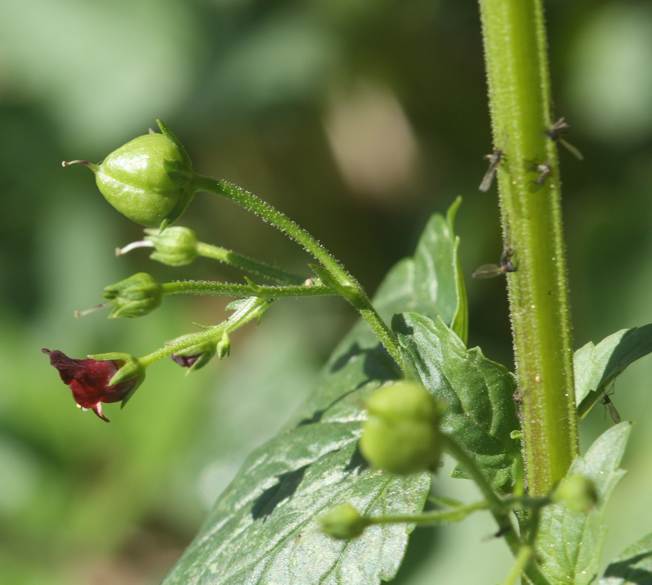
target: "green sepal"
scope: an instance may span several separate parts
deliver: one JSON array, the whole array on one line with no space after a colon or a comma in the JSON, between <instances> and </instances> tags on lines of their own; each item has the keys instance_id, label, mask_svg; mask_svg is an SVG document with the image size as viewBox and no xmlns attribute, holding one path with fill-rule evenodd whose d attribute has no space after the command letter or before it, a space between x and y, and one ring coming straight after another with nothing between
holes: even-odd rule
<instances>
[{"instance_id":1,"label":"green sepal","mask_svg":"<svg viewBox=\"0 0 652 585\"><path fill-rule=\"evenodd\" d=\"M90 359L101 361L116 361L123 362L123 364L109 381L109 386L113 386L131 380L136 380L128 394L125 395L121 402L121 409L125 406L139 386L141 385L145 378L145 368L139 360L130 354L122 352L106 352L108 353L92 354L86 356Z\"/></svg>"},{"instance_id":2,"label":"green sepal","mask_svg":"<svg viewBox=\"0 0 652 585\"><path fill-rule=\"evenodd\" d=\"M145 240L154 245L154 251L150 255L150 259L154 260L169 266L175 267L184 266L192 263L198 257L198 241L195 232L188 228L180 226L174 226L163 230L159 229L145 229Z\"/></svg>"},{"instance_id":3,"label":"green sepal","mask_svg":"<svg viewBox=\"0 0 652 585\"><path fill-rule=\"evenodd\" d=\"M229 356L231 351L231 345L229 336L226 330L217 344L216 348L216 352L219 359L223 359Z\"/></svg>"},{"instance_id":4,"label":"green sepal","mask_svg":"<svg viewBox=\"0 0 652 585\"><path fill-rule=\"evenodd\" d=\"M199 356L197 360L189 367L186 374L203 368L217 353L217 343L213 340L208 340L196 343L175 352L174 355L189 357ZM187 334L179 337L166 344L167 345L188 340L197 334Z\"/></svg>"},{"instance_id":5,"label":"green sepal","mask_svg":"<svg viewBox=\"0 0 652 585\"><path fill-rule=\"evenodd\" d=\"M140 272L114 284L106 286L103 293L103 297L110 302L112 308L108 318L133 318L143 316L155 309L161 304L163 293L161 285L148 273Z\"/></svg>"},{"instance_id":6,"label":"green sepal","mask_svg":"<svg viewBox=\"0 0 652 585\"><path fill-rule=\"evenodd\" d=\"M145 379L145 368L141 362L136 358L131 357L125 363L111 379L110 381L110 385L114 385L129 380L135 380L135 382L129 391L121 401L121 408L124 408L135 392Z\"/></svg>"}]
</instances>

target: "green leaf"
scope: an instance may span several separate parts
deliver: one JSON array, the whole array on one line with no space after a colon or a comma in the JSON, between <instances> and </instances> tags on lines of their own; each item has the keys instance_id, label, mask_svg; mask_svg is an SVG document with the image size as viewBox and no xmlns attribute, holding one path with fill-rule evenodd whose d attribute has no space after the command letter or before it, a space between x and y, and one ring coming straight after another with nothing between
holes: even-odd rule
<instances>
[{"instance_id":1,"label":"green leaf","mask_svg":"<svg viewBox=\"0 0 652 585\"><path fill-rule=\"evenodd\" d=\"M583 418L604 394L609 384L629 365L640 358L652 352L652 323L641 327L621 330L609 336L596 345L590 342L575 352L574 360L576 401L579 416Z\"/></svg>"},{"instance_id":2,"label":"green leaf","mask_svg":"<svg viewBox=\"0 0 652 585\"><path fill-rule=\"evenodd\" d=\"M457 439L475 459L497 489L506 490L511 486L513 466L520 456L520 443L510 437L510 433L519 427L513 396L516 388L514 379L507 369L483 356L479 348L467 349L459 337L438 318L432 319L416 313L408 313L396 319L400 342L414 362L423 385L448 406L443 421L443 428Z\"/></svg>"},{"instance_id":3,"label":"green leaf","mask_svg":"<svg viewBox=\"0 0 652 585\"><path fill-rule=\"evenodd\" d=\"M430 220L422 237L416 252L414 262L415 266L416 292L419 303L424 306L432 302L436 314L455 331L466 344L468 333L468 307L466 289L461 268L458 250L459 246L459 237L454 235L454 221L462 199L458 197L450 207L445 218L440 215L434 215Z\"/></svg>"},{"instance_id":4,"label":"green leaf","mask_svg":"<svg viewBox=\"0 0 652 585\"><path fill-rule=\"evenodd\" d=\"M629 423L623 422L610 428L597 439L585 455L577 458L571 466L569 474L580 474L592 480L595 484L599 495L600 503L594 510L587 514L572 511L560 504L548 506L542 511L541 520L537 542L537 555L540 561L540 566L551 585L587 585L594 580L599 568L601 551L606 530L603 520L603 514L606 503L616 485L624 473L620 466L631 427Z\"/></svg>"},{"instance_id":5,"label":"green leaf","mask_svg":"<svg viewBox=\"0 0 652 585\"><path fill-rule=\"evenodd\" d=\"M357 447L365 397L382 383L399 377L400 373L365 323L359 322L344 339L324 368L315 393L278 435L249 456L233 481L220 497L203 527L165 581L165 585L237 585L254 582L259 585L320 584L372 585L393 578L399 568L412 527L403 525L373 526L357 539L346 542L330 539L319 530L316 518L336 504L350 502L361 511L370 514L413 514L422 510L430 489L430 475L425 473L401 477L370 470ZM458 295L455 275L456 249L450 223L433 217L418 245L415 259L404 259L393 268L376 295L375 305L385 319L398 312L414 309L433 316L439 310L445 311L449 322L459 311L451 300ZM440 249L449 250L448 262ZM424 277L436 284L426 287Z\"/></svg>"},{"instance_id":6,"label":"green leaf","mask_svg":"<svg viewBox=\"0 0 652 585\"><path fill-rule=\"evenodd\" d=\"M599 585L652 585L652 532L633 545L629 547L621 554L617 560L609 564L602 579L600 580Z\"/></svg>"}]
</instances>

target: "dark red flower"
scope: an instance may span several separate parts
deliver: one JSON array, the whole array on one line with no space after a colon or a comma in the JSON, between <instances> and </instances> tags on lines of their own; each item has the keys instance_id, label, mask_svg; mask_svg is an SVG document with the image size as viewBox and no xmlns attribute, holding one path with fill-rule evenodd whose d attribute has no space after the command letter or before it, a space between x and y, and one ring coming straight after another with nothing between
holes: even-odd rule
<instances>
[{"instance_id":1,"label":"dark red flower","mask_svg":"<svg viewBox=\"0 0 652 585\"><path fill-rule=\"evenodd\" d=\"M72 359L59 350L50 350L43 348L43 352L49 355L51 365L57 369L63 382L70 387L75 401L81 408L90 409L102 420L109 422L108 418L102 413L102 403L112 403L124 400L141 380L137 378L132 378L114 385L110 387L109 382L116 372L124 365L124 361L114 360Z\"/></svg>"}]
</instances>

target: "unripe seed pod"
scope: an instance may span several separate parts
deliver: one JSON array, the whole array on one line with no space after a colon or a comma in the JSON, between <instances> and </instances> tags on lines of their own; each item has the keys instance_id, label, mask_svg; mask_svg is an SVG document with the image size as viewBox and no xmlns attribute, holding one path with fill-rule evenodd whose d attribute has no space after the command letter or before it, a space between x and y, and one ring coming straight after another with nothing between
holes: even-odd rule
<instances>
[{"instance_id":1,"label":"unripe seed pod","mask_svg":"<svg viewBox=\"0 0 652 585\"><path fill-rule=\"evenodd\" d=\"M108 300L112 307L109 317L114 318L126 317L131 318L143 316L155 309L160 305L162 298L162 287L151 275L141 272L133 275L117 283L104 288L104 298Z\"/></svg>"},{"instance_id":2,"label":"unripe seed pod","mask_svg":"<svg viewBox=\"0 0 652 585\"><path fill-rule=\"evenodd\" d=\"M77 161L63 162L64 166L77 163L84 164L95 173L97 186L105 198L115 209L134 222L147 227L165 226L176 220L185 210L194 194L192 163L183 146L174 135L161 121L157 120L161 133L151 133L137 137L112 152L98 165L85 161Z\"/></svg>"},{"instance_id":3,"label":"unripe seed pod","mask_svg":"<svg viewBox=\"0 0 652 585\"><path fill-rule=\"evenodd\" d=\"M360 536L368 525L368 521L362 517L356 508L347 502L336 506L323 515L320 520L322 531L333 538L340 540L348 540Z\"/></svg>"},{"instance_id":4,"label":"unripe seed pod","mask_svg":"<svg viewBox=\"0 0 652 585\"><path fill-rule=\"evenodd\" d=\"M553 502L561 503L573 511L584 513L588 513L599 501L599 496L595 485L593 481L580 474L572 474L562 479L552 495Z\"/></svg>"},{"instance_id":5,"label":"unripe seed pod","mask_svg":"<svg viewBox=\"0 0 652 585\"><path fill-rule=\"evenodd\" d=\"M382 388L373 394L367 403L368 418L364 425L360 445L362 453L373 467L397 474L406 474L436 469L441 457L440 410L436 401L419 383L400 381Z\"/></svg>"},{"instance_id":6,"label":"unripe seed pod","mask_svg":"<svg viewBox=\"0 0 652 585\"><path fill-rule=\"evenodd\" d=\"M160 262L169 266L177 267L187 265L193 262L196 258L198 254L197 249L198 240L194 231L188 228L179 226L173 226L163 230L155 229L147 229L145 240L154 245L154 251L150 256L151 259Z\"/></svg>"}]
</instances>

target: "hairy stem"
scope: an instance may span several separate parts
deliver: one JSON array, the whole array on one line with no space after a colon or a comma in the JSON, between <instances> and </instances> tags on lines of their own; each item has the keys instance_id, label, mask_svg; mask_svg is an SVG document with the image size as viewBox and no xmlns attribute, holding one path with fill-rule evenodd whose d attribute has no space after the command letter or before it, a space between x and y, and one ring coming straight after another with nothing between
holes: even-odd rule
<instances>
[{"instance_id":1,"label":"hairy stem","mask_svg":"<svg viewBox=\"0 0 652 585\"><path fill-rule=\"evenodd\" d=\"M359 313L372 329L388 353L405 374L406 368L396 336L377 313L366 293L360 284L322 244L307 231L286 215L252 193L226 180L216 180L208 177L196 176L195 181L195 188L222 196L234 202L244 209L254 214L280 231L289 238L304 248L323 268L332 282L324 282L329 286L333 285L337 290Z\"/></svg>"},{"instance_id":2,"label":"hairy stem","mask_svg":"<svg viewBox=\"0 0 652 585\"><path fill-rule=\"evenodd\" d=\"M163 347L139 358L139 362L146 367L159 360L170 356L182 350L197 344L209 341L217 342L223 335L233 332L250 322L259 319L269 307L273 301L257 297L252 297L245 300L239 308L224 322L197 333L184 336L167 344Z\"/></svg>"},{"instance_id":3,"label":"hairy stem","mask_svg":"<svg viewBox=\"0 0 652 585\"><path fill-rule=\"evenodd\" d=\"M531 546L523 546L516 557L514 564L503 584L504 585L516 585L524 572L533 555L534 551Z\"/></svg>"},{"instance_id":4,"label":"hairy stem","mask_svg":"<svg viewBox=\"0 0 652 585\"><path fill-rule=\"evenodd\" d=\"M502 227L505 249L511 251L516 271L507 275L518 384L522 405L523 448L529 494L544 496L565 474L578 449L572 361L572 347L565 254L562 230L559 166L556 143L547 133L552 124L549 75L542 0L480 0L494 146L504 154L497 170Z\"/></svg>"},{"instance_id":5,"label":"hairy stem","mask_svg":"<svg viewBox=\"0 0 652 585\"><path fill-rule=\"evenodd\" d=\"M497 524L499 533L505 540L513 555L518 558L524 545L516 530L515 526L510 515L510 507L508 503L504 502L494 490L482 471L473 459L458 442L448 435L442 435L444 450L456 460L476 484L489 505L489 509ZM530 564L525 571L528 580L535 585L549 585L547 580L534 564Z\"/></svg>"},{"instance_id":6,"label":"hairy stem","mask_svg":"<svg viewBox=\"0 0 652 585\"><path fill-rule=\"evenodd\" d=\"M323 285L283 285L275 286L208 281L184 280L168 282L161 285L163 294L168 295L186 294L243 297L252 296L271 299L283 297L292 297L338 295L337 291Z\"/></svg>"},{"instance_id":7,"label":"hairy stem","mask_svg":"<svg viewBox=\"0 0 652 585\"><path fill-rule=\"evenodd\" d=\"M369 525L375 525L405 523L420 525L433 525L460 521L476 511L487 510L490 506L489 502L484 500L465 505L450 508L434 510L417 514L410 514L373 516L365 518Z\"/></svg>"},{"instance_id":8,"label":"hairy stem","mask_svg":"<svg viewBox=\"0 0 652 585\"><path fill-rule=\"evenodd\" d=\"M202 242L197 243L197 252L199 256L217 261L256 276L262 277L268 280L281 284L299 284L305 281L306 278L285 271L274 266L233 251L229 249Z\"/></svg>"}]
</instances>

